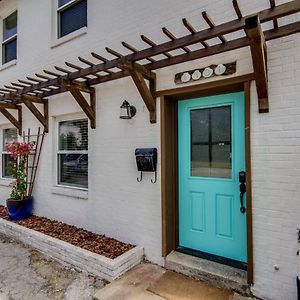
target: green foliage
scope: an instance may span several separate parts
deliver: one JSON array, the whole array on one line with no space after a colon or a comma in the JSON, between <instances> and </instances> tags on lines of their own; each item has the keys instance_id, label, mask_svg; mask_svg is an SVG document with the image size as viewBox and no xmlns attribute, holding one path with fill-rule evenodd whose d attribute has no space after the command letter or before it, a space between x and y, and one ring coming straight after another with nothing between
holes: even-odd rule
<instances>
[{"instance_id":1,"label":"green foliage","mask_svg":"<svg viewBox=\"0 0 300 300\"><path fill-rule=\"evenodd\" d=\"M27 182L26 169L25 171L27 156L25 153L24 155L20 155L18 159L13 162L9 163L9 167L15 179L15 180L13 184L11 194L10 193L10 198L16 200L23 200L27 195Z\"/></svg>"},{"instance_id":2,"label":"green foliage","mask_svg":"<svg viewBox=\"0 0 300 300\"><path fill-rule=\"evenodd\" d=\"M27 197L27 179L28 173L27 175L28 167L27 169L28 158L29 154L34 150L36 146L34 142L30 143L22 143L16 141L6 144L6 148L13 160L9 165L10 172L15 179L14 184L13 182L10 198L16 200L22 200Z\"/></svg>"}]
</instances>

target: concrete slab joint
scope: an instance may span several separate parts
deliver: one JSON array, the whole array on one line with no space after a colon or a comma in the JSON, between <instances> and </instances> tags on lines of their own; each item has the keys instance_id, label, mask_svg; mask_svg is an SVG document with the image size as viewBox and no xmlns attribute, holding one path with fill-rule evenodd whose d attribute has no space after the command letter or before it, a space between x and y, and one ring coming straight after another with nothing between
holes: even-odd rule
<instances>
[{"instance_id":1,"label":"concrete slab joint","mask_svg":"<svg viewBox=\"0 0 300 300\"><path fill-rule=\"evenodd\" d=\"M80 248L65 242L57 239L2 219L0 219L0 233L17 240L40 251L46 255L60 262L71 266L80 271L84 271L107 280L110 282L114 280L141 262L144 256L144 251L142 247L137 246L120 256L114 259L110 259L105 257Z\"/></svg>"}]
</instances>

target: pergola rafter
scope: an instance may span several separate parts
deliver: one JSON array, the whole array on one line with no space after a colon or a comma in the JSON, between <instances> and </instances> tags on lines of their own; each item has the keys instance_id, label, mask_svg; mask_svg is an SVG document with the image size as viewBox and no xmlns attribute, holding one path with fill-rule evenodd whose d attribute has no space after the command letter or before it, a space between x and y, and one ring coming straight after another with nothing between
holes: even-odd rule
<instances>
[{"instance_id":1,"label":"pergola rafter","mask_svg":"<svg viewBox=\"0 0 300 300\"><path fill-rule=\"evenodd\" d=\"M256 17L259 21L259 25L252 33L246 28L253 16L243 16L237 0L232 0L233 8L238 18L219 25L214 24L207 12L203 12L202 16L208 25L208 29L197 31L187 19L182 20L183 25L187 30L189 34L178 38L165 27L161 29L163 34L168 37L169 41L158 44L144 35L140 36L143 42L150 46L146 49L140 50L123 40L122 46L132 53L125 55L106 46L106 51L115 58L109 59L94 52L90 54L97 62L93 62L87 58L78 57L80 64L64 62L68 69L58 66L53 66L57 71L44 70L44 74L35 73L35 77L28 76L26 81L21 79L0 89L0 102L23 103L33 112L43 125L47 125L45 120L27 103L31 102L44 103L44 98L61 93L69 91L91 120L91 126L95 127L95 106L92 102L95 97L95 92L89 93L91 86L124 77L131 76L150 113L150 121L155 122L155 79L153 70L220 53L248 46L251 48L255 77L258 86L262 85L267 89L267 75L263 81L258 75L259 66L265 62L266 47L263 42L264 54L254 41L253 35L259 35L261 40L266 41L300 32L300 21L279 27L278 19L287 16L300 12L300 1L296 0L276 6L275 0L270 0L270 7L257 13ZM260 113L268 111L268 102L262 99L267 98L267 94L261 95L258 90L259 106ZM236 32L242 30L247 32L247 36L231 40L226 40L225 35ZM263 32L260 24L273 21L274 28ZM91 102L83 101L82 87L91 95ZM210 46L207 41L213 38L218 38L221 43ZM197 50L191 50L190 45L201 43L202 48ZM184 50L183 54L173 55L172 50ZM166 58L158 60L157 55L162 55ZM146 64L140 64L141 60L148 60ZM31 100L23 95L34 96ZM149 79L149 85L144 81Z\"/></svg>"}]
</instances>

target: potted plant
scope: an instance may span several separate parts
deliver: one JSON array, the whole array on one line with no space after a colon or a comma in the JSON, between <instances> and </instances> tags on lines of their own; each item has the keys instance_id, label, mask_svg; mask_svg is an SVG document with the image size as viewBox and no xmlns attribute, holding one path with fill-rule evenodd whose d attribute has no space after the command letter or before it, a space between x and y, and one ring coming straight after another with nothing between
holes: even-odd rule
<instances>
[{"instance_id":1,"label":"potted plant","mask_svg":"<svg viewBox=\"0 0 300 300\"><path fill-rule=\"evenodd\" d=\"M33 200L32 196L28 194L28 161L30 152L34 150L34 143L23 143L14 141L6 145L7 152L10 154L13 160L9 166L10 171L14 178L14 180L12 184L12 188L9 199L7 199L7 208L10 219L15 220L21 220L26 218L32 214L33 204Z\"/></svg>"}]
</instances>

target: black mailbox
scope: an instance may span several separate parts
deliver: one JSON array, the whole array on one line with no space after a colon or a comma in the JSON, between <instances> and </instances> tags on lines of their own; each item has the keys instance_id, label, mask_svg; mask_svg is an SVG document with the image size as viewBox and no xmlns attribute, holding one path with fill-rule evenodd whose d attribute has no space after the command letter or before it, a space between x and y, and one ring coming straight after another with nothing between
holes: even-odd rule
<instances>
[{"instance_id":1,"label":"black mailbox","mask_svg":"<svg viewBox=\"0 0 300 300\"><path fill-rule=\"evenodd\" d=\"M156 172L157 158L157 149L155 148L139 148L135 150L135 152L137 167L138 171L143 172Z\"/></svg>"}]
</instances>

